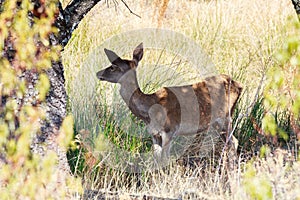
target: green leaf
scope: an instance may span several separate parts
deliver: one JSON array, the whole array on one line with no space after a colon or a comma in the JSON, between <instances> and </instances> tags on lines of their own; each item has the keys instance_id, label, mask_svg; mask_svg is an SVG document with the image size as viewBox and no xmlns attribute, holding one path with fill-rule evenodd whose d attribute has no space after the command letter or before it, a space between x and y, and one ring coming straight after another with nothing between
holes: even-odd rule
<instances>
[{"instance_id":1,"label":"green leaf","mask_svg":"<svg viewBox=\"0 0 300 200\"><path fill-rule=\"evenodd\" d=\"M59 144L64 147L68 147L70 143L73 138L73 131L74 127L73 122L73 117L72 115L68 115L64 120L61 127L60 131L59 140Z\"/></svg>"},{"instance_id":2,"label":"green leaf","mask_svg":"<svg viewBox=\"0 0 300 200\"><path fill-rule=\"evenodd\" d=\"M48 92L50 88L50 82L47 75L43 73L41 75L40 73L39 80L36 87L39 93L38 98L40 101L44 101Z\"/></svg>"}]
</instances>

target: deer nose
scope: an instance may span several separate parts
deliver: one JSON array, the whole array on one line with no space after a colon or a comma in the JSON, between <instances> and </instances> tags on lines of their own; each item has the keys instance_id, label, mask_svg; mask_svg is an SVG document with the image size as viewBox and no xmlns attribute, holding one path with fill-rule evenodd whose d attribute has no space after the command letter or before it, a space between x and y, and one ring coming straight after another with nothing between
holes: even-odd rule
<instances>
[{"instance_id":1,"label":"deer nose","mask_svg":"<svg viewBox=\"0 0 300 200\"><path fill-rule=\"evenodd\" d=\"M97 78L101 80L104 80L103 73L103 71L100 71L96 73Z\"/></svg>"}]
</instances>

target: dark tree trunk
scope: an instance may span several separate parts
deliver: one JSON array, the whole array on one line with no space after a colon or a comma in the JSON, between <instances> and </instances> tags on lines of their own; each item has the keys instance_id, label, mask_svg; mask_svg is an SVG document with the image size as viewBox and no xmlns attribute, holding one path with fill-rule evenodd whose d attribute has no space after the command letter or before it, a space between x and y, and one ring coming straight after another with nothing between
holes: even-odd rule
<instances>
[{"instance_id":1,"label":"dark tree trunk","mask_svg":"<svg viewBox=\"0 0 300 200\"><path fill-rule=\"evenodd\" d=\"M66 114L66 108L67 96L65 88L64 69L61 58L57 62L52 62L52 66L47 72L51 85L50 90L46 98L46 104L45 108L47 112L46 120L42 124L41 133L34 138L31 147L32 151L42 155L46 154L47 150L53 150L57 153L59 160L59 168L66 171L70 171L66 155L66 150L59 147L56 139L59 133L59 129ZM58 13L56 17L54 25L58 28L58 34L51 34L50 39L51 45L61 45L63 49L69 41L72 35L72 33L77 27L80 22L84 17L100 0L73 0L64 10L59 0L57 4L58 8ZM40 13L46 10L45 9L44 0L32 0L34 7L33 12L28 14L31 23L34 23L33 18L35 17L39 18L43 13ZM15 51L13 46L13 42L8 39L5 44L5 48L3 54L10 62L13 62L15 55ZM38 79L38 73L31 71L27 71L21 76L29 82L28 85L34 86ZM33 99L37 95L35 91L27 91L28 96L33 96ZM5 97L1 97L2 105L5 105ZM2 4L6 0L0 0L0 7Z\"/></svg>"},{"instance_id":2,"label":"dark tree trunk","mask_svg":"<svg viewBox=\"0 0 300 200\"><path fill-rule=\"evenodd\" d=\"M59 168L69 171L69 166L67 161L66 152L63 148L62 150L55 141L57 134L62 122L66 115L66 107L67 97L65 88L64 69L61 58L59 61L52 63L52 68L47 71L51 85L50 90L48 94L46 99L47 109L47 122L43 124L42 129L42 134L38 136L34 142L33 146L34 151L38 152L43 154L45 150L49 149L53 150L57 153L59 160ZM77 27L80 22L84 17L100 0L73 0L64 10L61 4L62 3L58 2L59 13L55 21L55 25L59 30L58 34L51 37L51 41L52 45L60 44L64 48L70 40L72 33ZM40 4L40 0L34 0L34 4L38 7ZM47 149L42 149L41 147L43 143L46 143Z\"/></svg>"},{"instance_id":3,"label":"dark tree trunk","mask_svg":"<svg viewBox=\"0 0 300 200\"><path fill-rule=\"evenodd\" d=\"M291 0L294 6L294 8L297 14L299 21L300 19L300 0Z\"/></svg>"}]
</instances>

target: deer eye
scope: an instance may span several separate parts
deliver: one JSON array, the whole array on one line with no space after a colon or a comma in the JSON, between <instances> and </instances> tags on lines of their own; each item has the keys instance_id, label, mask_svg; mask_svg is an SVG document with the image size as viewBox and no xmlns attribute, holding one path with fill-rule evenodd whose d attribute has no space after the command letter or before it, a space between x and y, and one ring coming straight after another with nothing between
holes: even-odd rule
<instances>
[{"instance_id":1,"label":"deer eye","mask_svg":"<svg viewBox=\"0 0 300 200\"><path fill-rule=\"evenodd\" d=\"M113 65L110 67L110 71L113 72L117 70L118 68L118 66L117 65Z\"/></svg>"}]
</instances>

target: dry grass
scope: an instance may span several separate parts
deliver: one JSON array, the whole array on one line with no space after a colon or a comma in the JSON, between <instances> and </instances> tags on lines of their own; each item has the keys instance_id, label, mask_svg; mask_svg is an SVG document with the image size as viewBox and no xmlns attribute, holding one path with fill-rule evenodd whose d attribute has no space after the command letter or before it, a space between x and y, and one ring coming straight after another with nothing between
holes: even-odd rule
<instances>
[{"instance_id":1,"label":"dry grass","mask_svg":"<svg viewBox=\"0 0 300 200\"><path fill-rule=\"evenodd\" d=\"M90 99L86 99L82 95L87 88L83 86L78 88L73 93L71 81L80 73L80 69L87 57L91 53L106 40L116 34L138 29L160 27L181 33L194 40L210 57L214 63L219 73L227 73L244 85L244 93L241 100L243 107L249 106L253 99L257 89L263 83L259 82L265 74L267 69L276 64L273 56L281 46L293 28L287 25L289 16L296 17L290 0L277 1L271 0L260 1L262 0L244 1L240 0L206 1L202 0L194 1L177 0L169 2L164 14L153 14L163 12L156 9L152 1L136 2L132 0L128 0L127 3L133 11L141 16L141 18L132 15L120 1L116 4L112 1L104 1L100 3L89 13L76 30L72 39L64 51L63 56L66 71L67 83L72 96L83 100L82 108L84 113L93 113L93 107ZM204 176L199 169L189 173L185 173L177 166L170 166L168 170L148 171L138 175L128 175L126 172L112 169L104 169L100 163L98 167L84 168L83 179L85 188L107 191L118 191L124 194L148 194L159 196L188 199L189 194L191 199L300 199L300 192L296 189L300 187L299 162L285 163L286 158L284 153L279 153L277 157L257 158L253 161L246 164L240 162L235 170L229 171L227 177L219 177L214 173L207 171ZM100 88L100 100L107 111L113 110L111 92L115 87L103 84ZM138 70L142 77L139 81L146 86L147 78L143 72L143 64L154 62L159 58L159 54L146 49L145 56L142 63ZM89 120L93 121L90 116L77 116L86 127L91 129ZM91 74L106 66L99 66L99 62L93 62L90 67ZM124 44L114 44L121 49ZM165 84L172 84L166 80ZM114 50L118 53L118 48Z\"/></svg>"},{"instance_id":2,"label":"dry grass","mask_svg":"<svg viewBox=\"0 0 300 200\"><path fill-rule=\"evenodd\" d=\"M287 162L285 153L281 152L275 155L271 155L265 158L261 158L257 157L252 161L247 164L243 163L239 163L238 167L234 170L228 172L227 176L222 176L206 170L205 173L199 168L192 171L184 171L181 167L174 165L169 165L165 170L151 171L146 171L141 174L129 174L121 170L114 170L110 171L101 169L96 172L95 168L87 173L83 176L84 182L84 187L91 190L109 194L113 191L116 196L122 196L127 199L132 195L140 197L145 195L163 198L178 199L205 199L209 200L222 199L299 199L300 195L299 189L300 185L299 179L300 175L299 170L299 162Z\"/></svg>"},{"instance_id":3,"label":"dry grass","mask_svg":"<svg viewBox=\"0 0 300 200\"><path fill-rule=\"evenodd\" d=\"M87 55L113 35L132 30L146 28L157 28L161 22L161 28L167 29L181 33L195 40L204 50L210 56L220 73L230 74L247 86L246 90L252 90L256 88L259 79L268 67L273 64L271 57L278 49L290 31L286 27L288 16L292 16L294 12L293 8L289 0L282 1L274 3L270 0L264 2L257 0L250 3L246 1L180 1L179 0L169 2L168 8L165 13L164 19L159 22L152 17L156 10L153 6L151 2L135 3L132 1L126 1L133 11L141 15L141 18L132 15L120 1L116 6L111 1L99 3L86 17L75 32L72 40L69 44L64 53L64 59L67 66L72 66L72 72L76 73L74 70L75 66L79 66L86 58ZM99 69L105 66L98 66Z\"/></svg>"}]
</instances>

